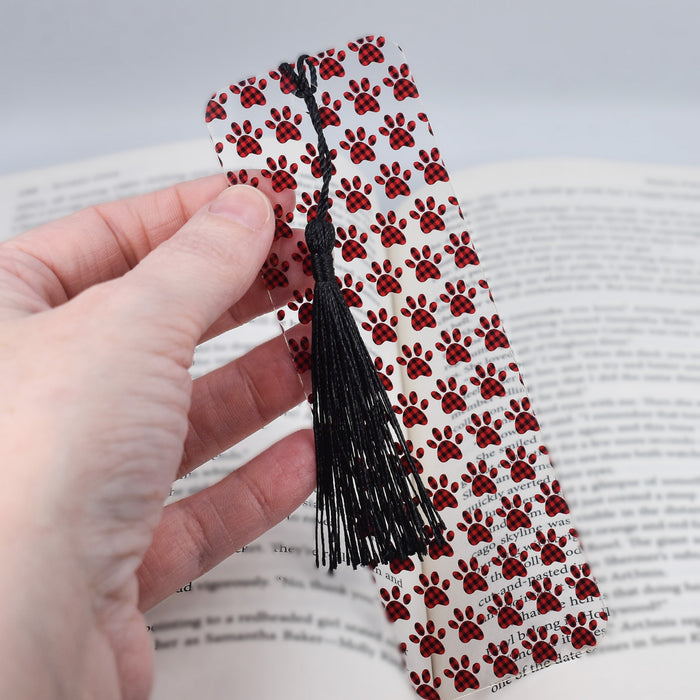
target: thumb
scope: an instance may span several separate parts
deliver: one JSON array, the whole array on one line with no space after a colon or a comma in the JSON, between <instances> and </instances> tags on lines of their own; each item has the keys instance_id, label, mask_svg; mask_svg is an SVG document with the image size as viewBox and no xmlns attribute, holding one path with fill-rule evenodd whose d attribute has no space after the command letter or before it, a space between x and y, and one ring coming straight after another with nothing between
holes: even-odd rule
<instances>
[{"instance_id":1,"label":"thumb","mask_svg":"<svg viewBox=\"0 0 700 700\"><path fill-rule=\"evenodd\" d=\"M180 230L150 253L131 271L121 278L137 307L145 307L160 319L166 319L169 327L175 326L186 333L194 345L209 326L244 294L256 278L272 243L274 231L274 218L270 202L264 194L253 187L238 185L226 189L213 201L190 218Z\"/></svg>"}]
</instances>

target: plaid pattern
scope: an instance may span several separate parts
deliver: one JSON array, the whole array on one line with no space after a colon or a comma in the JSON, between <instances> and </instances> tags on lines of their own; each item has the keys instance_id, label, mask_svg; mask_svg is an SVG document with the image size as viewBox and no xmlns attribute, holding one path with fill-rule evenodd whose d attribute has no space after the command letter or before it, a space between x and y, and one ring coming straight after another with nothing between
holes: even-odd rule
<instances>
[{"instance_id":1,"label":"plaid pattern","mask_svg":"<svg viewBox=\"0 0 700 700\"><path fill-rule=\"evenodd\" d=\"M415 140L407 129L399 127L392 129L389 133L389 145L394 150L398 150L403 147L411 147L415 146Z\"/></svg>"},{"instance_id":2,"label":"plaid pattern","mask_svg":"<svg viewBox=\"0 0 700 700\"><path fill-rule=\"evenodd\" d=\"M499 594L494 594L492 599L493 605L487 605L488 612L497 616L497 621L500 627L505 629L511 626L519 626L523 624L523 619L519 611L523 608L523 600L515 602L511 592L506 592L503 598Z\"/></svg>"},{"instance_id":3,"label":"plaid pattern","mask_svg":"<svg viewBox=\"0 0 700 700\"><path fill-rule=\"evenodd\" d=\"M415 343L412 350L408 345L402 345L402 355L396 358L398 365L405 366L409 378L414 379L420 376L431 376L433 372L428 363L432 360L433 355L432 351L426 351L424 360L421 356L423 352L422 347L419 343Z\"/></svg>"},{"instance_id":4,"label":"plaid pattern","mask_svg":"<svg viewBox=\"0 0 700 700\"><path fill-rule=\"evenodd\" d=\"M526 592L526 597L531 600L536 601L537 610L540 614L544 614L554 611L561 611L562 605L558 598L563 591L563 587L560 585L553 586L550 577L544 577L541 583L535 579L532 583L532 589Z\"/></svg>"},{"instance_id":5,"label":"plaid pattern","mask_svg":"<svg viewBox=\"0 0 700 700\"><path fill-rule=\"evenodd\" d=\"M467 349L471 344L472 340L470 336L466 336L462 341L461 333L458 329L454 329L451 336L445 331L441 331L441 337L443 342L436 342L436 348L445 354L446 362L450 365L454 365L460 362L471 362L471 355Z\"/></svg>"},{"instance_id":6,"label":"plaid pattern","mask_svg":"<svg viewBox=\"0 0 700 700\"><path fill-rule=\"evenodd\" d=\"M475 308L474 305L469 298L461 294L455 294L450 301L450 310L453 316L457 317L464 314L471 314L475 312ZM441 293L441 299L446 302L449 297Z\"/></svg>"},{"instance_id":7,"label":"plaid pattern","mask_svg":"<svg viewBox=\"0 0 700 700\"><path fill-rule=\"evenodd\" d=\"M550 565L556 562L563 563L566 561L566 556L563 550L555 543L550 542L544 545L540 554L541 559L543 564Z\"/></svg>"},{"instance_id":8,"label":"plaid pattern","mask_svg":"<svg viewBox=\"0 0 700 700\"><path fill-rule=\"evenodd\" d=\"M485 618L484 614L479 614L474 622L474 614L472 606L467 606L463 614L461 610L455 608L453 618L448 623L451 628L459 630L457 631L461 642L466 643L475 639L480 640L484 638L484 634L480 625L484 622Z\"/></svg>"},{"instance_id":9,"label":"plaid pattern","mask_svg":"<svg viewBox=\"0 0 700 700\"><path fill-rule=\"evenodd\" d=\"M466 483L471 484L472 490L475 496L480 497L486 493L497 493L497 488L492 479L497 476L497 469L494 467L489 468L485 460L479 460L478 466L471 462L466 463L468 473L461 474L462 480Z\"/></svg>"},{"instance_id":10,"label":"plaid pattern","mask_svg":"<svg viewBox=\"0 0 700 700\"><path fill-rule=\"evenodd\" d=\"M570 571L573 577L566 577L565 581L569 586L574 588L577 598L582 601L590 597L600 597L600 593L597 584L590 577L590 568L588 564L583 564L580 570L576 565L571 566Z\"/></svg>"},{"instance_id":11,"label":"plaid pattern","mask_svg":"<svg viewBox=\"0 0 700 700\"><path fill-rule=\"evenodd\" d=\"M464 411L467 407L466 403L462 396L452 391L448 391L442 396L441 403L442 411L448 414L457 411ZM438 398L438 392L433 391L432 394L434 398Z\"/></svg>"},{"instance_id":12,"label":"plaid pattern","mask_svg":"<svg viewBox=\"0 0 700 700\"><path fill-rule=\"evenodd\" d=\"M483 656L484 661L493 665L493 671L495 676L499 678L509 675L517 675L519 671L517 664L514 661L519 655L518 649L514 649L509 653L509 644L504 640L498 645L491 643L487 646L489 653Z\"/></svg>"},{"instance_id":13,"label":"plaid pattern","mask_svg":"<svg viewBox=\"0 0 700 700\"><path fill-rule=\"evenodd\" d=\"M519 446L517 453L509 447L506 451L507 460L501 460L500 465L505 468L509 469L512 480L516 483L526 479L533 480L536 478L536 473L533 467L536 461L537 457L535 453L530 454L525 462L526 452L524 446ZM535 500L545 499L539 494L535 496Z\"/></svg>"},{"instance_id":14,"label":"plaid pattern","mask_svg":"<svg viewBox=\"0 0 700 700\"><path fill-rule=\"evenodd\" d=\"M401 415L403 424L408 428L418 425L427 425L428 421L427 417L423 411L416 405L407 405L405 408L394 406L395 413Z\"/></svg>"},{"instance_id":15,"label":"plaid pattern","mask_svg":"<svg viewBox=\"0 0 700 700\"><path fill-rule=\"evenodd\" d=\"M501 497L502 507L497 508L495 512L501 517L505 518L507 528L511 531L515 531L521 528L528 528L532 526L531 520L527 513L532 509L532 504L527 502L521 510L522 502L520 495L516 494L513 499L513 503L508 497Z\"/></svg>"},{"instance_id":16,"label":"plaid pattern","mask_svg":"<svg viewBox=\"0 0 700 700\"><path fill-rule=\"evenodd\" d=\"M549 643L544 639L536 641L532 647L532 657L536 664L541 664L547 661L555 661L558 659L558 655L554 647L559 637L555 634L551 636ZM540 630L546 630L543 626ZM525 642L523 642L523 646L525 646Z\"/></svg>"},{"instance_id":17,"label":"plaid pattern","mask_svg":"<svg viewBox=\"0 0 700 700\"><path fill-rule=\"evenodd\" d=\"M380 212L376 216L377 224L373 224L369 227L374 233L379 234L382 245L386 248L396 245L401 245L405 244L406 240L403 230L406 226L406 219L397 220L394 210L389 211L386 218Z\"/></svg>"},{"instance_id":18,"label":"plaid pattern","mask_svg":"<svg viewBox=\"0 0 700 700\"><path fill-rule=\"evenodd\" d=\"M368 273L367 278L371 281L376 282L376 286L378 294L383 297L391 293L399 293L402 291L402 287L394 275L386 273L382 273L378 278L371 279ZM399 277L402 271L401 268L397 268L396 273Z\"/></svg>"},{"instance_id":19,"label":"plaid pattern","mask_svg":"<svg viewBox=\"0 0 700 700\"><path fill-rule=\"evenodd\" d=\"M462 655L460 664L455 657L450 657L449 661L451 668L444 669L444 673L445 677L453 679L454 687L458 692L462 692L468 689L478 689L480 686L479 682L474 673L478 673L480 669L480 665L476 662L472 667L472 671L468 671L470 663L468 655Z\"/></svg>"},{"instance_id":20,"label":"plaid pattern","mask_svg":"<svg viewBox=\"0 0 700 700\"><path fill-rule=\"evenodd\" d=\"M497 556L492 557L492 563L501 567L503 576L507 580L518 577L526 577L527 571L523 563L528 557L527 551L519 551L514 543L510 543L507 550L503 545L498 545L497 550Z\"/></svg>"},{"instance_id":21,"label":"plaid pattern","mask_svg":"<svg viewBox=\"0 0 700 700\"><path fill-rule=\"evenodd\" d=\"M435 439L428 439L426 444L430 447L437 450L437 456L440 462L446 462L452 459L462 459L462 453L457 444L462 441L462 435L458 433L455 437L456 442L452 442L452 430L450 426L445 426L444 438L440 430L434 427L432 432Z\"/></svg>"},{"instance_id":22,"label":"plaid pattern","mask_svg":"<svg viewBox=\"0 0 700 700\"><path fill-rule=\"evenodd\" d=\"M411 681L415 687L415 691L418 696L424 700L440 700L440 696L436 688L439 688L441 684L441 679L438 677L433 681L434 685L428 685L431 681L431 673L427 670L422 671L422 677L419 677L417 673L412 671L410 674Z\"/></svg>"},{"instance_id":23,"label":"plaid pattern","mask_svg":"<svg viewBox=\"0 0 700 700\"><path fill-rule=\"evenodd\" d=\"M545 507L545 512L551 517L560 514L569 514L569 509L568 504L560 494L560 485L558 480L554 480L551 485L551 492L549 485L545 482L540 483L540 489L543 493L535 495L535 500L540 503L544 503Z\"/></svg>"},{"instance_id":24,"label":"plaid pattern","mask_svg":"<svg viewBox=\"0 0 700 700\"><path fill-rule=\"evenodd\" d=\"M491 542L493 539L492 534L486 526L478 522L473 522L467 529L467 539L471 545L475 545L484 542ZM461 524L458 524L458 529L459 527Z\"/></svg>"},{"instance_id":25,"label":"plaid pattern","mask_svg":"<svg viewBox=\"0 0 700 700\"><path fill-rule=\"evenodd\" d=\"M436 560L442 557L451 557L454 555L454 551L449 542L454 539L454 531L449 531L444 534L444 542L441 543L434 539L429 542L428 547L428 555L432 560Z\"/></svg>"},{"instance_id":26,"label":"plaid pattern","mask_svg":"<svg viewBox=\"0 0 700 700\"><path fill-rule=\"evenodd\" d=\"M396 161L392 163L391 168L383 163L380 166L381 175L375 176L375 181L379 184L385 186L385 193L388 198L393 199L399 196L408 196L411 192L409 185L407 183L411 176L410 170L405 170L401 173L401 165Z\"/></svg>"},{"instance_id":27,"label":"plaid pattern","mask_svg":"<svg viewBox=\"0 0 700 700\"><path fill-rule=\"evenodd\" d=\"M404 63L398 69L394 66L389 66L388 71L390 76L382 80L387 87L392 87L395 99L399 101L410 98L416 98L419 96L418 91L415 85L409 78L409 70L408 65Z\"/></svg>"},{"instance_id":28,"label":"plaid pattern","mask_svg":"<svg viewBox=\"0 0 700 700\"><path fill-rule=\"evenodd\" d=\"M427 234L434 230L441 231L445 230L445 224L442 218L435 211L424 211L420 217L419 222L420 227L423 233Z\"/></svg>"},{"instance_id":29,"label":"plaid pattern","mask_svg":"<svg viewBox=\"0 0 700 700\"><path fill-rule=\"evenodd\" d=\"M580 612L577 618L570 614L566 615L565 620L567 624L560 627L563 633L571 636L571 643L574 648L579 649L588 646L592 647L596 645L596 640L593 632L597 627L597 621L591 620L586 627L586 613Z\"/></svg>"},{"instance_id":30,"label":"plaid pattern","mask_svg":"<svg viewBox=\"0 0 700 700\"><path fill-rule=\"evenodd\" d=\"M503 397L506 395L505 389L501 382L493 377L486 377L482 383L481 381L480 390L481 395L484 399L488 400L496 396Z\"/></svg>"},{"instance_id":31,"label":"plaid pattern","mask_svg":"<svg viewBox=\"0 0 700 700\"><path fill-rule=\"evenodd\" d=\"M325 128L332 126L339 126L341 123L340 119L334 108L327 106L321 106L319 109L319 114L322 127Z\"/></svg>"},{"instance_id":32,"label":"plaid pattern","mask_svg":"<svg viewBox=\"0 0 700 700\"><path fill-rule=\"evenodd\" d=\"M291 353L294 365L298 373L303 374L303 373L311 370L311 361L310 342L308 338L304 337L298 342L292 338L288 342L288 346Z\"/></svg>"},{"instance_id":33,"label":"plaid pattern","mask_svg":"<svg viewBox=\"0 0 700 700\"><path fill-rule=\"evenodd\" d=\"M434 477L428 477L428 489L426 489L437 511L440 511L449 508L454 508L458 507L458 502L454 495L459 489L459 485L456 481L450 485L447 476L443 474L437 482Z\"/></svg>"},{"instance_id":34,"label":"plaid pattern","mask_svg":"<svg viewBox=\"0 0 700 700\"><path fill-rule=\"evenodd\" d=\"M285 119L277 123L271 120L267 120L265 123L268 128L275 129L275 135L278 142L282 144L292 140L301 140L301 133L296 125L301 122L301 115L295 115L295 123L292 122ZM274 117L274 111L278 114L277 110L273 109L273 118L278 119Z\"/></svg>"},{"instance_id":35,"label":"plaid pattern","mask_svg":"<svg viewBox=\"0 0 700 700\"><path fill-rule=\"evenodd\" d=\"M498 315L494 314L490 322L486 317L481 317L480 322L481 328L474 329L474 333L479 337L484 338L486 349L493 352L499 348L510 348L508 339L502 331L497 328L500 326L500 319Z\"/></svg>"},{"instance_id":36,"label":"plaid pattern","mask_svg":"<svg viewBox=\"0 0 700 700\"><path fill-rule=\"evenodd\" d=\"M380 86L371 87L369 80L366 78L362 78L359 84L354 80L349 81L350 90L344 93L344 97L348 100L353 102L354 108L357 114L361 116L368 112L379 112L381 108L376 98L380 94L381 90Z\"/></svg>"},{"instance_id":37,"label":"plaid pattern","mask_svg":"<svg viewBox=\"0 0 700 700\"><path fill-rule=\"evenodd\" d=\"M371 203L367 196L360 191L356 190L352 190L347 192L341 190L337 190L336 193L340 199L345 199L346 208L350 213L354 213L360 210L371 210Z\"/></svg>"},{"instance_id":38,"label":"plaid pattern","mask_svg":"<svg viewBox=\"0 0 700 700\"><path fill-rule=\"evenodd\" d=\"M263 78L258 82L258 86L255 85L255 78L251 78L246 81L242 81L236 85L231 85L230 89L233 94L239 94L241 106L247 109L257 105L261 106L266 104L266 99L262 91L267 86L267 81Z\"/></svg>"},{"instance_id":39,"label":"plaid pattern","mask_svg":"<svg viewBox=\"0 0 700 700\"><path fill-rule=\"evenodd\" d=\"M373 161L376 159L376 155L370 144L361 141L353 144L350 149L350 157L353 163L359 164L364 161Z\"/></svg>"},{"instance_id":40,"label":"plaid pattern","mask_svg":"<svg viewBox=\"0 0 700 700\"><path fill-rule=\"evenodd\" d=\"M489 565L485 564L480 567L476 558L472 557L468 565L462 558L458 562L459 571L453 571L453 577L463 581L463 587L465 592L469 594L479 591L488 591L488 584L485 578L489 571Z\"/></svg>"},{"instance_id":41,"label":"plaid pattern","mask_svg":"<svg viewBox=\"0 0 700 700\"><path fill-rule=\"evenodd\" d=\"M477 429L475 434L476 442L479 447L484 448L490 445L497 445L501 444L501 439L497 432L489 426L482 426ZM470 425L467 429L470 432L469 430Z\"/></svg>"},{"instance_id":42,"label":"plaid pattern","mask_svg":"<svg viewBox=\"0 0 700 700\"><path fill-rule=\"evenodd\" d=\"M420 250L414 247L410 249L411 258L407 258L405 261L406 266L415 270L415 274L418 281L422 282L428 279L438 279L442 276L437 265L441 260L440 252L433 255L429 246L426 245Z\"/></svg>"},{"instance_id":43,"label":"plaid pattern","mask_svg":"<svg viewBox=\"0 0 700 700\"><path fill-rule=\"evenodd\" d=\"M429 579L425 574L419 574L419 584L414 586L414 591L419 595L423 596L426 607L430 609L439 606L449 605L449 598L445 592L450 586L450 581L445 579L441 582L437 572L432 572Z\"/></svg>"},{"instance_id":44,"label":"plaid pattern","mask_svg":"<svg viewBox=\"0 0 700 700\"><path fill-rule=\"evenodd\" d=\"M349 44L349 48L353 51L358 52L358 60L362 66L366 66L373 62L380 63L384 62L384 56L380 48L385 42L384 37L378 36L375 42L374 36L370 35L363 39L359 39L356 44L354 41Z\"/></svg>"},{"instance_id":45,"label":"plaid pattern","mask_svg":"<svg viewBox=\"0 0 700 700\"><path fill-rule=\"evenodd\" d=\"M445 653L445 648L441 641L436 636L428 634L422 638L419 645L419 651L423 657L427 658L434 654L440 655Z\"/></svg>"},{"instance_id":46,"label":"plaid pattern","mask_svg":"<svg viewBox=\"0 0 700 700\"><path fill-rule=\"evenodd\" d=\"M402 308L401 312L403 316L410 317L413 329L417 331L427 327L431 328L435 328L437 324L433 315L426 308L416 308L412 312L410 308Z\"/></svg>"},{"instance_id":47,"label":"plaid pattern","mask_svg":"<svg viewBox=\"0 0 700 700\"><path fill-rule=\"evenodd\" d=\"M262 153L262 149L258 141L254 137L247 134L242 134L236 141L236 149L239 156L244 157L253 154L258 155ZM232 142L232 140L228 134L226 139ZM262 130L258 129L255 133Z\"/></svg>"},{"instance_id":48,"label":"plaid pattern","mask_svg":"<svg viewBox=\"0 0 700 700\"><path fill-rule=\"evenodd\" d=\"M344 60L345 56L345 51L339 51L337 59L332 55L325 56L320 62L318 69L320 75L322 79L326 80L332 77L343 77L345 73L344 69L340 62ZM331 54L332 50L327 53Z\"/></svg>"},{"instance_id":49,"label":"plaid pattern","mask_svg":"<svg viewBox=\"0 0 700 700\"><path fill-rule=\"evenodd\" d=\"M389 318L385 310L381 309L378 316L371 310L367 312L368 317L368 321L362 322L362 328L371 332L373 341L376 345L380 345L386 342L396 342L397 336L392 326L396 325L399 319L395 316Z\"/></svg>"},{"instance_id":50,"label":"plaid pattern","mask_svg":"<svg viewBox=\"0 0 700 700\"><path fill-rule=\"evenodd\" d=\"M205 121L208 123L216 119L222 120L226 119L227 115L226 111L222 105L217 102L213 99L210 99L207 105L205 113Z\"/></svg>"},{"instance_id":51,"label":"plaid pattern","mask_svg":"<svg viewBox=\"0 0 700 700\"><path fill-rule=\"evenodd\" d=\"M287 287L289 283L288 279L285 273L289 270L289 263L286 261L280 261L278 255L273 253L265 262L262 269L261 274L268 290Z\"/></svg>"},{"instance_id":52,"label":"plaid pattern","mask_svg":"<svg viewBox=\"0 0 700 700\"><path fill-rule=\"evenodd\" d=\"M410 603L411 595L407 593L403 597L403 602L401 601L400 590L398 586L394 586L390 592L384 588L380 589L380 594L385 603L385 611L389 620L393 622L399 619L407 620L410 619L410 614L405 604Z\"/></svg>"},{"instance_id":53,"label":"plaid pattern","mask_svg":"<svg viewBox=\"0 0 700 700\"><path fill-rule=\"evenodd\" d=\"M357 258L364 259L367 257L367 252L364 246L368 239L368 234L363 232L359 233L354 225L350 225L347 230L341 227L337 228L337 239L334 246L341 248L341 254L344 260L349 262Z\"/></svg>"}]
</instances>

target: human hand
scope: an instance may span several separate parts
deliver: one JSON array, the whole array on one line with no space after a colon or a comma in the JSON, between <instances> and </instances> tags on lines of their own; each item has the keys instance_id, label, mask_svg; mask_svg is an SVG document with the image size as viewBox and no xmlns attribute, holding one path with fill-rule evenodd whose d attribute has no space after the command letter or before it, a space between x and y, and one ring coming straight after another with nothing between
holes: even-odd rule
<instances>
[{"instance_id":1,"label":"human hand","mask_svg":"<svg viewBox=\"0 0 700 700\"><path fill-rule=\"evenodd\" d=\"M0 655L0 696L18 698L147 698L153 671L151 642L141 612L198 576L290 513L313 489L315 476L312 437L307 430L291 435L214 486L162 509L173 480L208 460L305 398L282 337L268 342L225 367L192 382L188 369L197 343L268 310L269 302L258 273L272 243L274 223L270 202L259 191L242 186L226 189L223 176L194 181L151 195L95 207L27 233L0 246L0 399L4 408L0 428L0 461L5 479L0 494L0 523L3 531L0 630L5 647Z\"/></svg>"}]
</instances>

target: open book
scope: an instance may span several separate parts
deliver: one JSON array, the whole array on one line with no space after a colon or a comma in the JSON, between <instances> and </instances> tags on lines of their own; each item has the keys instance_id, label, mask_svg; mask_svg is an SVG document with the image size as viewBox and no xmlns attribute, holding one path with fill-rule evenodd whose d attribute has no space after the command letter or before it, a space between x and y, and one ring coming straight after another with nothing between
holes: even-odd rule
<instances>
[{"instance_id":1,"label":"open book","mask_svg":"<svg viewBox=\"0 0 700 700\"><path fill-rule=\"evenodd\" d=\"M488 166L452 174L475 246L520 368L585 550L610 610L609 626L596 651L573 663L552 663L548 670L515 681L509 676L487 691L524 698L573 697L656 697L663 692L686 698L694 684L693 663L700 638L698 532L700 376L700 170L580 161L536 161ZM415 688L397 651L396 629L387 622L377 584L397 604L416 592L384 577L393 572L340 569L330 578L313 565L314 506L310 501L283 523L202 578L177 591L148 615L157 654L155 698L222 697L415 698ZM124 196L218 169L206 142L148 150L0 180L0 213L8 236L95 201ZM303 406L173 486L173 499L204 487L287 431L308 423L307 409ZM199 348L192 372L204 373L280 330L272 313L241 333L232 332ZM509 631L522 651L526 623ZM456 499L471 493L471 482L460 481ZM561 594L568 607L571 590Z\"/></svg>"}]
</instances>

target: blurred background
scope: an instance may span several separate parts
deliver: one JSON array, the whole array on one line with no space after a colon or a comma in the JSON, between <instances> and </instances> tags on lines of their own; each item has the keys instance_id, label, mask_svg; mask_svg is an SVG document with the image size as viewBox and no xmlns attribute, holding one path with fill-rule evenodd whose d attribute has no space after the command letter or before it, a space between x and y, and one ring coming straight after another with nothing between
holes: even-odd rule
<instances>
[{"instance_id":1,"label":"blurred background","mask_svg":"<svg viewBox=\"0 0 700 700\"><path fill-rule=\"evenodd\" d=\"M178 4L164 0L124 0L108 2L89 0L3 0L0 30L0 175L141 147L206 137L202 111L210 94L218 87L264 71L303 52L316 52L368 34L383 34L404 48L449 169L514 158L572 156L698 165L700 150L700 4L695 0L450 0L351 0L270 0L253 2L210 0Z\"/></svg>"}]
</instances>

